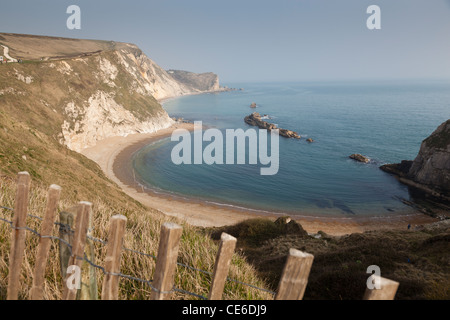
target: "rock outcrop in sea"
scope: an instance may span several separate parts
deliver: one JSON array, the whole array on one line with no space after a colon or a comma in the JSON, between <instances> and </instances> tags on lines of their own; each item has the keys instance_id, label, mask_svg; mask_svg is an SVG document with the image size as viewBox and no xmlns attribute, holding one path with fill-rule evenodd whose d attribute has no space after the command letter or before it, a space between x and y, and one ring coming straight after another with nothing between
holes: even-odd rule
<instances>
[{"instance_id":1,"label":"rock outcrop in sea","mask_svg":"<svg viewBox=\"0 0 450 320\"><path fill-rule=\"evenodd\" d=\"M265 129L269 131L276 129L280 130L279 131L279 135L287 138L291 138L300 139L301 137L298 133L290 130L278 128L275 124L272 124L262 120L261 115L257 112L255 112L250 115L245 117L244 120L246 123L252 126L256 126L262 129Z\"/></svg>"},{"instance_id":2,"label":"rock outcrop in sea","mask_svg":"<svg viewBox=\"0 0 450 320\"><path fill-rule=\"evenodd\" d=\"M364 163L367 163L371 160L365 156L364 156L360 154L353 154L348 157L356 161Z\"/></svg>"},{"instance_id":3,"label":"rock outcrop in sea","mask_svg":"<svg viewBox=\"0 0 450 320\"><path fill-rule=\"evenodd\" d=\"M439 199L450 201L450 119L443 123L427 138L422 142L420 150L414 161L405 160L398 164L389 164L379 167L384 171L393 174L398 177L399 181L409 186L419 189L427 194Z\"/></svg>"}]
</instances>

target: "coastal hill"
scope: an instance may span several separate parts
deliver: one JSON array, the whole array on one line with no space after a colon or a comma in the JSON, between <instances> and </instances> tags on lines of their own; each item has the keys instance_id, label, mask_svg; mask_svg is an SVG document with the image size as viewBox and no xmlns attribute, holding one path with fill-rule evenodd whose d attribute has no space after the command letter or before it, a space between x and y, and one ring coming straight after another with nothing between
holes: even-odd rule
<instances>
[{"instance_id":1,"label":"coastal hill","mask_svg":"<svg viewBox=\"0 0 450 320\"><path fill-rule=\"evenodd\" d=\"M390 164L382 166L381 169L398 177L401 182L418 189L438 199L450 201L450 119L443 123L427 138L422 142L419 153L414 161L405 160L398 164Z\"/></svg>"},{"instance_id":2,"label":"coastal hill","mask_svg":"<svg viewBox=\"0 0 450 320\"><path fill-rule=\"evenodd\" d=\"M21 116L28 113L32 121L47 128L49 134L57 138L60 143L77 152L87 147L95 145L97 141L113 136L123 136L134 133L149 133L170 126L173 122L158 102L158 100L183 95L220 90L219 79L213 74L199 75L189 72L189 76L197 81L181 81L169 74L148 57L136 45L110 41L82 40L40 36L9 34L1 33L0 44L8 47L10 55L16 59L22 59L25 63L1 65L0 80L0 98L3 106L9 111L21 109ZM40 118L38 114L46 116Z\"/></svg>"},{"instance_id":3,"label":"coastal hill","mask_svg":"<svg viewBox=\"0 0 450 320\"><path fill-rule=\"evenodd\" d=\"M98 141L113 136L124 136L129 134L151 132L170 126L173 122L159 103L159 99L188 94L197 93L177 81L148 57L136 45L106 41L69 39L52 37L0 33L0 45L8 46L10 57L22 59L23 63L0 63L0 176L15 177L18 171L28 171L36 182L44 185L57 184L63 187L68 197L76 201L98 196L107 197L109 202L118 208L122 207L122 203L130 203L130 199L106 177L98 165L78 152L84 148L95 145Z\"/></svg>"}]
</instances>

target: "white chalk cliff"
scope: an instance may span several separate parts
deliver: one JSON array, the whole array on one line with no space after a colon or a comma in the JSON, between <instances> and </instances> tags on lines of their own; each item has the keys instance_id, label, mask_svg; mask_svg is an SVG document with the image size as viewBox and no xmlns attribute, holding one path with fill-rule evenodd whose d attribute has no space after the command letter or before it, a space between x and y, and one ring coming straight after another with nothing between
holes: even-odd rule
<instances>
[{"instance_id":1,"label":"white chalk cliff","mask_svg":"<svg viewBox=\"0 0 450 320\"><path fill-rule=\"evenodd\" d=\"M61 142L72 150L79 152L85 148L95 145L99 141L112 136L125 136L136 133L150 133L171 126L174 122L161 107L151 99L157 100L205 91L210 91L218 89L218 79L212 83L212 88L204 87L198 89L192 86L188 86L174 78L149 58L136 46L126 43L113 53L101 53L95 57L77 58L71 61L54 62L58 65L57 69L65 77L70 77L75 72L71 66L72 62L77 64L81 62L93 67L92 72L92 77L97 86L96 90L84 101L68 101L64 107L65 118L62 128ZM142 105L133 114L131 105L137 100L142 100ZM150 99L152 111L148 113L145 109L145 99ZM126 95L133 95L134 97L128 101ZM123 87L127 87L126 93L122 91ZM116 98L121 94L119 103Z\"/></svg>"},{"instance_id":2,"label":"white chalk cliff","mask_svg":"<svg viewBox=\"0 0 450 320\"><path fill-rule=\"evenodd\" d=\"M116 102L112 93L108 93L101 91L97 91L94 95L90 97L86 103L80 106L75 105L73 102L67 104L65 111L67 117L62 126L62 136L61 143L65 144L70 149L79 152L87 147L94 146L97 142L112 136L125 136L136 133L151 133L161 129L167 128L173 124L173 120L163 111L156 115L140 120L124 107Z\"/></svg>"}]
</instances>

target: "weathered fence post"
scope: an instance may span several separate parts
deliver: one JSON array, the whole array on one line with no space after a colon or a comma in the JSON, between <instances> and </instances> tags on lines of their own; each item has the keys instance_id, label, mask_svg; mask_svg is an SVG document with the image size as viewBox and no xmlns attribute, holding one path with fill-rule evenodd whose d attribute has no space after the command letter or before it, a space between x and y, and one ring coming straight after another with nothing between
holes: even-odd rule
<instances>
[{"instance_id":1,"label":"weathered fence post","mask_svg":"<svg viewBox=\"0 0 450 320\"><path fill-rule=\"evenodd\" d=\"M237 239L225 233L222 233L219 248L216 259L214 268L212 281L210 290L208 298L210 300L220 300L222 296L231 261L236 245Z\"/></svg>"},{"instance_id":2,"label":"weathered fence post","mask_svg":"<svg viewBox=\"0 0 450 320\"><path fill-rule=\"evenodd\" d=\"M18 300L19 283L21 268L24 252L26 236L26 229L25 231L28 205L29 191L31 182L31 178L28 172L18 172L17 187L15 201L14 217L12 227L13 228L12 232L10 253L9 260L9 270L7 296L7 300Z\"/></svg>"},{"instance_id":3,"label":"weathered fence post","mask_svg":"<svg viewBox=\"0 0 450 320\"><path fill-rule=\"evenodd\" d=\"M84 248L86 240L87 230L88 228L89 216L91 213L92 204L89 202L81 202L78 204L78 208L75 226L75 231L73 239L72 252L68 265L71 266L75 266L75 268L81 270L82 263L84 258ZM63 295L62 300L75 300L77 295L77 287L68 286L68 281L71 280L71 275L66 274L66 279L65 279ZM76 284L79 279L81 283L81 278L76 280ZM81 277L81 273L78 275Z\"/></svg>"},{"instance_id":4,"label":"weathered fence post","mask_svg":"<svg viewBox=\"0 0 450 320\"><path fill-rule=\"evenodd\" d=\"M154 283L156 290L152 290L150 298L153 300L164 300L169 298L173 288L175 269L176 271L176 265L180 240L183 228L173 223L166 223L162 225L158 253L155 270Z\"/></svg>"},{"instance_id":5,"label":"weathered fence post","mask_svg":"<svg viewBox=\"0 0 450 320\"><path fill-rule=\"evenodd\" d=\"M107 251L105 259L105 270L106 274L103 281L102 291L101 300L118 300L119 282L119 276L116 274L120 273L120 265L123 241L127 220L126 216L120 215L116 215L111 218L107 247Z\"/></svg>"},{"instance_id":6,"label":"weathered fence post","mask_svg":"<svg viewBox=\"0 0 450 320\"><path fill-rule=\"evenodd\" d=\"M73 226L76 215L77 210L77 206L75 206L66 211L60 212L60 223L59 236L64 242L59 241L60 264L61 270L61 274L63 281L66 277L66 274L69 260L71 255L71 248L66 243L72 245L73 241Z\"/></svg>"},{"instance_id":7,"label":"weathered fence post","mask_svg":"<svg viewBox=\"0 0 450 320\"><path fill-rule=\"evenodd\" d=\"M77 296L77 299L82 300L98 300L98 291L96 273L96 268L92 265L86 261L83 261L82 268L81 290ZM92 213L89 217L87 236L85 247L85 254L89 260L95 263L95 250L93 241L88 236L92 236L93 222L93 216Z\"/></svg>"},{"instance_id":8,"label":"weathered fence post","mask_svg":"<svg viewBox=\"0 0 450 320\"><path fill-rule=\"evenodd\" d=\"M300 300L302 299L306 288L311 267L313 262L314 256L295 249L290 249L288 258L287 259L278 288L275 300Z\"/></svg>"},{"instance_id":9,"label":"weathered fence post","mask_svg":"<svg viewBox=\"0 0 450 320\"><path fill-rule=\"evenodd\" d=\"M54 223L61 192L61 187L57 185L51 185L48 192L46 210L41 227L41 236L37 252L32 288L30 294L31 300L42 300L43 298L45 270L47 264L48 254L50 248L51 242L50 236L52 236Z\"/></svg>"},{"instance_id":10,"label":"weathered fence post","mask_svg":"<svg viewBox=\"0 0 450 320\"><path fill-rule=\"evenodd\" d=\"M366 288L365 294L363 300L394 300L399 284L398 282L387 279L376 275L372 275L372 279L380 285L380 289L375 289L377 288L372 289Z\"/></svg>"}]
</instances>

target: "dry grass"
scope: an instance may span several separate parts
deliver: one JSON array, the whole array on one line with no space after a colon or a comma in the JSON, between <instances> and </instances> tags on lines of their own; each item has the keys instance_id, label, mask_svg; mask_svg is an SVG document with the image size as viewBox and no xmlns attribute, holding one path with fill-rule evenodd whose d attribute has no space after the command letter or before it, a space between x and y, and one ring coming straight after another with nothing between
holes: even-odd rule
<instances>
[{"instance_id":1,"label":"dry grass","mask_svg":"<svg viewBox=\"0 0 450 320\"><path fill-rule=\"evenodd\" d=\"M0 43L1 43L11 48L10 55L15 58L20 58L28 60L40 60L41 58L64 57L72 57L92 52L112 50L112 49L116 48L116 43L109 41L87 40L53 37L52 37L18 34L0 33Z\"/></svg>"},{"instance_id":2,"label":"dry grass","mask_svg":"<svg viewBox=\"0 0 450 320\"><path fill-rule=\"evenodd\" d=\"M381 276L400 282L396 298L401 300L450 299L450 219L426 226L418 230L374 231L338 237L334 237L321 233L322 237L318 239L300 232L288 232L278 228L273 222L256 219L243 222L234 226L210 230L213 237L217 237L219 232L228 232L239 236L238 249L257 270L258 274L267 280L272 290L275 290L279 281L288 250L294 248L313 254L314 259L304 299L309 300L361 300L364 294L368 277L367 266L374 265L381 267Z\"/></svg>"},{"instance_id":3,"label":"dry grass","mask_svg":"<svg viewBox=\"0 0 450 320\"><path fill-rule=\"evenodd\" d=\"M127 215L128 221L124 247L157 256L157 251L160 228L163 223L169 221L178 223L183 226L183 231L178 262L200 269L212 272L218 245L207 236L201 233L195 228L170 218L143 210L139 211L135 209L128 211L122 210L121 214ZM60 270L58 242L54 240L48 261L44 294L45 299L60 299L63 291L62 280ZM209 290L210 276L178 265L174 286L206 297ZM128 251L123 251L121 273L144 279L152 279L155 265L154 259ZM38 238L28 233L21 278L20 299L28 299L31 286ZM11 230L8 224L0 221L0 299L6 299L6 294ZM109 218L116 213L110 206L99 198L90 199L93 203L94 226L93 237L107 240ZM237 280L264 288L265 284L256 275L254 268L248 264L241 255L235 253L230 272L230 277ZM272 299L271 295L259 290L228 281L224 293L224 299ZM120 285L119 298L128 300L139 299L148 299L151 290L147 285L126 279L120 279ZM29 213L41 217L43 216L46 200L46 189L37 185L32 185L29 206ZM9 207L14 207L15 180L1 176L0 181L0 204ZM106 248L100 243L94 243L96 255L95 262L102 266ZM28 227L40 231L40 220L30 217L26 220ZM59 210L65 210L73 206L73 203L63 198L60 203ZM12 220L11 211L5 210L0 210L0 216L5 219ZM173 299L192 299L192 296L179 293L174 293ZM99 292L103 279L103 275L98 271L97 278ZM54 228L54 235L58 235L57 227Z\"/></svg>"}]
</instances>

